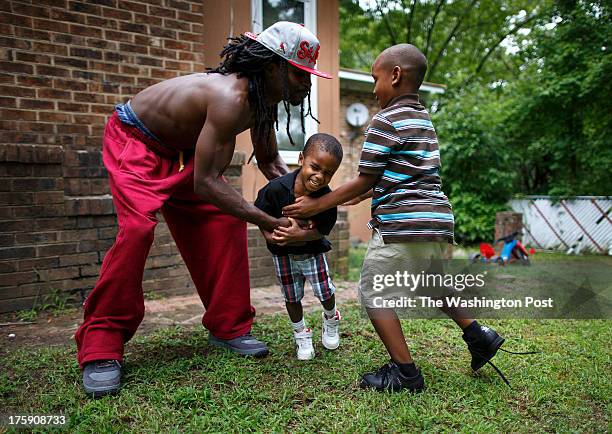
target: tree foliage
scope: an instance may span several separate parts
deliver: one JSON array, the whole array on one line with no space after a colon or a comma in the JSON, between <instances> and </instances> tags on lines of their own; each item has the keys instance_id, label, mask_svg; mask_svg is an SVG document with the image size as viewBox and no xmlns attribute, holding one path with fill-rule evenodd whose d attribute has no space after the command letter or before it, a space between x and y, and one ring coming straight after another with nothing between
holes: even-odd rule
<instances>
[{"instance_id":1,"label":"tree foliage","mask_svg":"<svg viewBox=\"0 0 612 434\"><path fill-rule=\"evenodd\" d=\"M427 80L447 84L447 90L433 118L440 139L443 187L454 205L457 238L461 241L491 240L496 211L503 209L509 198L516 194L581 195L611 195L612 187L609 174L612 162L612 63L610 54L612 35L610 4L606 1L559 0L555 2L511 0L395 0L371 2L362 9L357 1L341 0L341 66L368 69L378 52L396 42L411 42L427 53L430 68Z\"/></svg>"}]
</instances>

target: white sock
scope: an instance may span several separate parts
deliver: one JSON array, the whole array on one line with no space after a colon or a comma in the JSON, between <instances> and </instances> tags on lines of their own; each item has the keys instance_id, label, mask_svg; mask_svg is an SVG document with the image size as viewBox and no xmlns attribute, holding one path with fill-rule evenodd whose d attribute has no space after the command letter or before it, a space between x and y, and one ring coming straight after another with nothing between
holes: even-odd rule
<instances>
[{"instance_id":1,"label":"white sock","mask_svg":"<svg viewBox=\"0 0 612 434\"><path fill-rule=\"evenodd\" d=\"M324 307L324 313L326 318L329 319L333 318L335 316L336 312L336 306L335 304L331 310L326 310Z\"/></svg>"},{"instance_id":2,"label":"white sock","mask_svg":"<svg viewBox=\"0 0 612 434\"><path fill-rule=\"evenodd\" d=\"M305 321L303 317L299 322L293 323L292 321L292 325L294 332L298 333L303 331L306 327Z\"/></svg>"}]
</instances>

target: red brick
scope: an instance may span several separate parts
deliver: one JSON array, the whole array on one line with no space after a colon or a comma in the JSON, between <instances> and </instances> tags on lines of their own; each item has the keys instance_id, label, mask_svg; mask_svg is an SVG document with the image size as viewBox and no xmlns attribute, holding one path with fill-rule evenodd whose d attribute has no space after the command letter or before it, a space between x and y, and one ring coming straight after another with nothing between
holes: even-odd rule
<instances>
[{"instance_id":1,"label":"red brick","mask_svg":"<svg viewBox=\"0 0 612 434\"><path fill-rule=\"evenodd\" d=\"M90 25L86 26L82 26L77 24L70 24L70 33L73 35L77 35L83 37L90 37L101 38L103 33L101 29L94 27Z\"/></svg>"},{"instance_id":2,"label":"red brick","mask_svg":"<svg viewBox=\"0 0 612 434\"><path fill-rule=\"evenodd\" d=\"M111 50L116 50L118 49L118 45L116 42L112 42L107 40L94 38L88 38L87 40L87 44L88 46L102 49Z\"/></svg>"},{"instance_id":3,"label":"red brick","mask_svg":"<svg viewBox=\"0 0 612 434\"><path fill-rule=\"evenodd\" d=\"M53 101L49 101L33 99L26 99L20 98L19 103L19 108L24 109L48 109L52 110L55 109L55 104Z\"/></svg>"},{"instance_id":4,"label":"red brick","mask_svg":"<svg viewBox=\"0 0 612 434\"><path fill-rule=\"evenodd\" d=\"M40 88L37 92L38 98L61 99L67 99L67 100L71 99L71 94L69 91L50 88ZM62 110L61 106L58 109ZM59 103L60 105L64 103Z\"/></svg>"},{"instance_id":5,"label":"red brick","mask_svg":"<svg viewBox=\"0 0 612 434\"><path fill-rule=\"evenodd\" d=\"M31 132L55 133L56 129L54 124L47 123L31 122L20 122L16 124L16 129L23 132L27 131Z\"/></svg>"},{"instance_id":6,"label":"red brick","mask_svg":"<svg viewBox=\"0 0 612 434\"><path fill-rule=\"evenodd\" d=\"M72 279L80 276L79 267L60 267L62 268L48 269L39 271L40 277L40 281L44 282L51 281L70 279Z\"/></svg>"},{"instance_id":7,"label":"red brick","mask_svg":"<svg viewBox=\"0 0 612 434\"><path fill-rule=\"evenodd\" d=\"M19 271L24 271L33 269L54 268L59 265L59 257L54 257L50 258L42 258L24 259L15 262Z\"/></svg>"},{"instance_id":8,"label":"red brick","mask_svg":"<svg viewBox=\"0 0 612 434\"><path fill-rule=\"evenodd\" d=\"M143 13L147 14L147 7L145 4L129 1L123 0L119 0L118 7L120 9L127 10L135 12Z\"/></svg>"},{"instance_id":9,"label":"red brick","mask_svg":"<svg viewBox=\"0 0 612 434\"><path fill-rule=\"evenodd\" d=\"M51 41L51 32L45 31L35 30L31 28L19 27L15 27L14 32L16 37L25 38L40 41Z\"/></svg>"},{"instance_id":10,"label":"red brick","mask_svg":"<svg viewBox=\"0 0 612 434\"><path fill-rule=\"evenodd\" d=\"M34 87L52 87L53 83L52 79L47 77L27 76L20 76L16 78L18 83L23 86Z\"/></svg>"},{"instance_id":11,"label":"red brick","mask_svg":"<svg viewBox=\"0 0 612 434\"><path fill-rule=\"evenodd\" d=\"M135 33L147 34L147 26L143 24L128 22L121 21L120 23L119 21L119 30Z\"/></svg>"},{"instance_id":12,"label":"red brick","mask_svg":"<svg viewBox=\"0 0 612 434\"><path fill-rule=\"evenodd\" d=\"M189 11L190 9L190 4L187 2L183 0L166 0L166 5L171 8L178 9L184 11Z\"/></svg>"},{"instance_id":13,"label":"red brick","mask_svg":"<svg viewBox=\"0 0 612 434\"><path fill-rule=\"evenodd\" d=\"M36 91L33 89L25 87L7 86L0 86L0 93L4 96L32 97L36 97Z\"/></svg>"},{"instance_id":14,"label":"red brick","mask_svg":"<svg viewBox=\"0 0 612 434\"><path fill-rule=\"evenodd\" d=\"M77 243L65 243L63 244L58 244L44 245L36 246L36 257L57 256L61 256L63 255L77 253Z\"/></svg>"},{"instance_id":15,"label":"red brick","mask_svg":"<svg viewBox=\"0 0 612 434\"><path fill-rule=\"evenodd\" d=\"M50 192L39 192L35 193L35 197L34 201L38 204L55 204L59 203L64 204L64 192L48 191Z\"/></svg>"},{"instance_id":16,"label":"red brick","mask_svg":"<svg viewBox=\"0 0 612 434\"><path fill-rule=\"evenodd\" d=\"M187 21L197 23L201 22L203 20L203 16L199 14L196 14L188 12L179 11L178 16L178 20Z\"/></svg>"},{"instance_id":17,"label":"red brick","mask_svg":"<svg viewBox=\"0 0 612 434\"><path fill-rule=\"evenodd\" d=\"M150 6L149 9L149 13L154 16L169 18L176 18L177 12L176 10L170 8Z\"/></svg>"},{"instance_id":18,"label":"red brick","mask_svg":"<svg viewBox=\"0 0 612 434\"><path fill-rule=\"evenodd\" d=\"M51 9L51 19L60 21L65 22L70 22L84 24L85 22L85 16L81 14L70 12L65 10L57 9Z\"/></svg>"},{"instance_id":19,"label":"red brick","mask_svg":"<svg viewBox=\"0 0 612 434\"><path fill-rule=\"evenodd\" d=\"M104 37L111 40L125 42L133 42L134 38L134 35L126 32L115 31L109 30L105 30L104 33Z\"/></svg>"},{"instance_id":20,"label":"red brick","mask_svg":"<svg viewBox=\"0 0 612 434\"><path fill-rule=\"evenodd\" d=\"M81 82L77 82L73 80L69 79L55 78L52 82L52 87L60 89L76 91L84 91L88 89L88 83Z\"/></svg>"},{"instance_id":21,"label":"red brick","mask_svg":"<svg viewBox=\"0 0 612 434\"><path fill-rule=\"evenodd\" d=\"M19 27L32 28L32 18L26 16L18 15L7 13L0 13L0 23L5 23L13 25Z\"/></svg>"},{"instance_id":22,"label":"red brick","mask_svg":"<svg viewBox=\"0 0 612 434\"><path fill-rule=\"evenodd\" d=\"M50 20L34 18L33 23L33 28L40 30L45 30L64 33L69 33L69 25L66 23Z\"/></svg>"},{"instance_id":23,"label":"red brick","mask_svg":"<svg viewBox=\"0 0 612 434\"><path fill-rule=\"evenodd\" d=\"M21 245L34 244L45 244L52 243L56 242L58 237L56 232L35 232L33 233L19 233L15 235L17 244Z\"/></svg>"},{"instance_id":24,"label":"red brick","mask_svg":"<svg viewBox=\"0 0 612 434\"><path fill-rule=\"evenodd\" d=\"M12 2L12 8L14 13L17 14L26 16L30 17L49 18L49 8L33 6L19 3L15 2Z\"/></svg>"},{"instance_id":25,"label":"red brick","mask_svg":"<svg viewBox=\"0 0 612 434\"><path fill-rule=\"evenodd\" d=\"M34 193L19 193L5 192L0 194L0 205L6 206L7 205L21 205L32 204L34 201Z\"/></svg>"},{"instance_id":26,"label":"red brick","mask_svg":"<svg viewBox=\"0 0 612 434\"><path fill-rule=\"evenodd\" d=\"M6 97L2 96L4 97L0 97L0 107L9 108L15 108L17 103L17 99L13 97Z\"/></svg>"},{"instance_id":27,"label":"red brick","mask_svg":"<svg viewBox=\"0 0 612 434\"><path fill-rule=\"evenodd\" d=\"M102 52L99 50L75 47L70 47L70 54L71 56L88 58L89 59L102 59Z\"/></svg>"},{"instance_id":28,"label":"red brick","mask_svg":"<svg viewBox=\"0 0 612 434\"><path fill-rule=\"evenodd\" d=\"M30 258L34 256L36 251L34 247L11 247L9 248L0 248L0 260L9 259L13 259Z\"/></svg>"},{"instance_id":29,"label":"red brick","mask_svg":"<svg viewBox=\"0 0 612 434\"><path fill-rule=\"evenodd\" d=\"M32 111L18 110L4 109L0 109L0 118L7 120L36 120L36 114L38 113Z\"/></svg>"},{"instance_id":30,"label":"red brick","mask_svg":"<svg viewBox=\"0 0 612 434\"><path fill-rule=\"evenodd\" d=\"M10 286L30 283L38 281L38 276L36 272L32 271L28 271L26 272L17 272L5 274L0 274L0 286Z\"/></svg>"},{"instance_id":31,"label":"red brick","mask_svg":"<svg viewBox=\"0 0 612 434\"><path fill-rule=\"evenodd\" d=\"M0 73L0 83L5 84L11 84L15 83L15 75L13 74Z\"/></svg>"},{"instance_id":32,"label":"red brick","mask_svg":"<svg viewBox=\"0 0 612 434\"><path fill-rule=\"evenodd\" d=\"M50 66L40 65L36 65L36 71L38 75L56 76L61 77L67 77L70 75L68 70L64 68L58 68Z\"/></svg>"},{"instance_id":33,"label":"red brick","mask_svg":"<svg viewBox=\"0 0 612 434\"><path fill-rule=\"evenodd\" d=\"M141 14L135 13L134 22L141 23L145 23L149 26L163 26L163 19L155 16Z\"/></svg>"},{"instance_id":34,"label":"red brick","mask_svg":"<svg viewBox=\"0 0 612 434\"><path fill-rule=\"evenodd\" d=\"M113 8L109 8L103 7L102 10L102 15L106 18L111 18L124 21L132 21L132 13L129 11L122 8L117 9Z\"/></svg>"},{"instance_id":35,"label":"red brick","mask_svg":"<svg viewBox=\"0 0 612 434\"><path fill-rule=\"evenodd\" d=\"M45 55L33 53L25 52L17 52L15 55L17 61L27 62L34 63L40 63L51 64L51 57Z\"/></svg>"},{"instance_id":36,"label":"red brick","mask_svg":"<svg viewBox=\"0 0 612 434\"><path fill-rule=\"evenodd\" d=\"M54 44L42 42L34 42L32 49L37 52L44 52L57 54L64 55L68 55L68 48L63 45Z\"/></svg>"},{"instance_id":37,"label":"red brick","mask_svg":"<svg viewBox=\"0 0 612 434\"><path fill-rule=\"evenodd\" d=\"M0 37L0 46L5 47L22 49L27 50L31 49L31 42L29 41L17 38Z\"/></svg>"},{"instance_id":38,"label":"red brick","mask_svg":"<svg viewBox=\"0 0 612 434\"><path fill-rule=\"evenodd\" d=\"M119 65L110 63L98 62L93 61L89 61L88 66L89 69L92 70L108 72L117 73L119 72ZM99 102L103 102L103 100L101 101L96 101Z\"/></svg>"},{"instance_id":39,"label":"red brick","mask_svg":"<svg viewBox=\"0 0 612 434\"><path fill-rule=\"evenodd\" d=\"M5 61L1 61L0 64L0 69L4 72L8 72L26 74L33 74L34 69L32 65L21 63Z\"/></svg>"},{"instance_id":40,"label":"red brick","mask_svg":"<svg viewBox=\"0 0 612 434\"><path fill-rule=\"evenodd\" d=\"M171 39L176 38L177 34L178 33L174 30L169 29L164 27L150 26L149 31L149 33L153 36Z\"/></svg>"},{"instance_id":41,"label":"red brick","mask_svg":"<svg viewBox=\"0 0 612 434\"><path fill-rule=\"evenodd\" d=\"M72 120L72 116L71 114L52 112L39 112L39 120L44 122L65 123L70 123Z\"/></svg>"},{"instance_id":42,"label":"red brick","mask_svg":"<svg viewBox=\"0 0 612 434\"><path fill-rule=\"evenodd\" d=\"M89 71L73 70L71 74L73 78L98 81L103 79L103 78L102 74L98 73L91 72Z\"/></svg>"},{"instance_id":43,"label":"red brick","mask_svg":"<svg viewBox=\"0 0 612 434\"><path fill-rule=\"evenodd\" d=\"M64 66L85 69L89 66L87 60L70 57L65 57L55 56L55 65L60 66Z\"/></svg>"},{"instance_id":44,"label":"red brick","mask_svg":"<svg viewBox=\"0 0 612 434\"><path fill-rule=\"evenodd\" d=\"M118 29L118 23L116 20L103 18L96 16L89 16L88 14L86 21L88 26L101 27L105 29Z\"/></svg>"},{"instance_id":45,"label":"red brick","mask_svg":"<svg viewBox=\"0 0 612 434\"><path fill-rule=\"evenodd\" d=\"M184 21L180 21L168 19L164 19L164 27L172 29L182 30L185 31L189 31L191 30L190 23Z\"/></svg>"},{"instance_id":46,"label":"red brick","mask_svg":"<svg viewBox=\"0 0 612 434\"><path fill-rule=\"evenodd\" d=\"M61 267L77 265L97 263L99 258L97 253L79 253L81 254L67 255L61 256L59 259L59 266Z\"/></svg>"},{"instance_id":47,"label":"red brick","mask_svg":"<svg viewBox=\"0 0 612 434\"><path fill-rule=\"evenodd\" d=\"M183 41L199 42L203 42L203 34L201 33L193 33L179 32L178 38Z\"/></svg>"},{"instance_id":48,"label":"red brick","mask_svg":"<svg viewBox=\"0 0 612 434\"><path fill-rule=\"evenodd\" d=\"M52 41L55 43L67 46L72 45L86 45L86 38L82 36L78 36L60 33L52 34Z\"/></svg>"}]
</instances>

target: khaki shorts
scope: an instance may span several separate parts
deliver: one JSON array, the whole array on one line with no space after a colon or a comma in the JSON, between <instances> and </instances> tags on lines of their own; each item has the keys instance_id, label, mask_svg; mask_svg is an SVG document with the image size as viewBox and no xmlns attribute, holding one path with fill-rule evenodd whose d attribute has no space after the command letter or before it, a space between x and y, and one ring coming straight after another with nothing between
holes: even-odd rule
<instances>
[{"instance_id":1,"label":"khaki shorts","mask_svg":"<svg viewBox=\"0 0 612 434\"><path fill-rule=\"evenodd\" d=\"M415 293L410 290L410 279L407 275L415 275L443 271L438 269L450 245L444 242L423 242L393 243L385 244L379 231L375 229L372 234L364 260L358 290L359 296L362 306L370 308L382 307L374 298L396 298L409 296ZM399 281L399 285L395 284Z\"/></svg>"}]
</instances>

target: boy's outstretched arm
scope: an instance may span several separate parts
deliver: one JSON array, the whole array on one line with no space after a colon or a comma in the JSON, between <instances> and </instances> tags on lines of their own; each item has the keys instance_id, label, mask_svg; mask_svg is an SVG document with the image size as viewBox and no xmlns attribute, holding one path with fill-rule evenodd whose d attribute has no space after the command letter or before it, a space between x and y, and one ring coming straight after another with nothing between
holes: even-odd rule
<instances>
[{"instance_id":1,"label":"boy's outstretched arm","mask_svg":"<svg viewBox=\"0 0 612 434\"><path fill-rule=\"evenodd\" d=\"M372 174L360 173L357 177L347 182L335 190L317 199L312 198L306 195L297 198L295 203L284 207L283 210L283 215L287 217L300 218L306 218L342 204L350 200L360 196L372 189L377 182L380 176L379 174Z\"/></svg>"}]
</instances>

